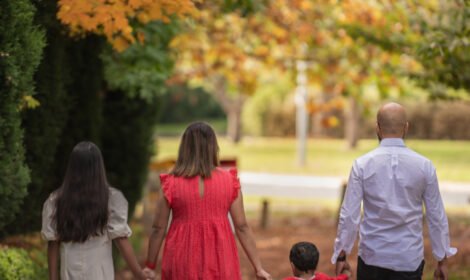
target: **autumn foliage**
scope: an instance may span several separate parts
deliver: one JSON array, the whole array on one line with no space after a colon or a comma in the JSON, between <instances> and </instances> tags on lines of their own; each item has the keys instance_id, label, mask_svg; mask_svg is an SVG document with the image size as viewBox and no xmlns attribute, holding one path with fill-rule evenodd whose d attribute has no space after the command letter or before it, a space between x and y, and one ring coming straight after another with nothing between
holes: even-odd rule
<instances>
[{"instance_id":1,"label":"autumn foliage","mask_svg":"<svg viewBox=\"0 0 470 280\"><path fill-rule=\"evenodd\" d=\"M107 39L117 51L121 51L127 48L131 44L137 41L143 42L145 39L143 33L134 31L133 23L138 23L145 24L151 21L159 20L165 22L169 22L172 16L179 17L183 17L193 14L197 11L194 1L190 0L82 0L78 1L74 0L58 0L59 10L57 15L60 21L69 27L72 34L76 35L79 34L94 33L104 35Z\"/></svg>"}]
</instances>

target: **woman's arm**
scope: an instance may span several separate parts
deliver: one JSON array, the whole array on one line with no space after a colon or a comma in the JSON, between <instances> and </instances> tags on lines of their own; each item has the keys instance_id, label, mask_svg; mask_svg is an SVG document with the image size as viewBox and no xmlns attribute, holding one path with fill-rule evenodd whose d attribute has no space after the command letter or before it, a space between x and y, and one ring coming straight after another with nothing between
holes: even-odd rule
<instances>
[{"instance_id":1,"label":"woman's arm","mask_svg":"<svg viewBox=\"0 0 470 280\"><path fill-rule=\"evenodd\" d=\"M146 279L138 262L133 249L127 237L118 237L113 240L115 243L124 259L134 275L136 277L139 279Z\"/></svg>"},{"instance_id":2,"label":"woman's arm","mask_svg":"<svg viewBox=\"0 0 470 280\"><path fill-rule=\"evenodd\" d=\"M256 246L253 234L246 220L243 203L243 199L241 191L239 191L238 195L234 202L232 203L231 207L230 212L235 228L237 236L254 269L255 269L257 277L260 279L272 279L270 275L262 268L261 262L257 253Z\"/></svg>"},{"instance_id":3,"label":"woman's arm","mask_svg":"<svg viewBox=\"0 0 470 280\"><path fill-rule=\"evenodd\" d=\"M160 193L160 197L157 203L157 207L152 232L149 238L149 245L147 261L147 267L153 270L157 261L158 255L162 244L165 237L169 219L170 211L170 207L162 192Z\"/></svg>"},{"instance_id":4,"label":"woman's arm","mask_svg":"<svg viewBox=\"0 0 470 280\"><path fill-rule=\"evenodd\" d=\"M59 256L60 242L58 241L48 241L47 253L48 255L48 262L49 280L58 280L59 278L59 265L58 267L59 260Z\"/></svg>"}]
</instances>

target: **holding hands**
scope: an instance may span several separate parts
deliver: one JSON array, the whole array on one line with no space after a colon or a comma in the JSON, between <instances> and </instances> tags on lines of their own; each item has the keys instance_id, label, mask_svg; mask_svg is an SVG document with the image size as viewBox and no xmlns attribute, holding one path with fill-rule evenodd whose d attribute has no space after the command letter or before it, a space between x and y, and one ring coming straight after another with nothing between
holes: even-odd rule
<instances>
[{"instance_id":1,"label":"holding hands","mask_svg":"<svg viewBox=\"0 0 470 280\"><path fill-rule=\"evenodd\" d=\"M146 267L142 269L142 273L144 277L143 279L148 280L152 280L156 279L156 275L154 271L154 270L151 269L147 267Z\"/></svg>"},{"instance_id":2,"label":"holding hands","mask_svg":"<svg viewBox=\"0 0 470 280\"><path fill-rule=\"evenodd\" d=\"M272 278L270 274L263 269L261 269L256 272L256 278L262 280L272 280Z\"/></svg>"},{"instance_id":3,"label":"holding hands","mask_svg":"<svg viewBox=\"0 0 470 280\"><path fill-rule=\"evenodd\" d=\"M336 263L336 271L335 269L336 275L345 274L349 277L353 276L352 275L351 268L349 264L346 259L346 254L343 250L338 257Z\"/></svg>"},{"instance_id":4,"label":"holding hands","mask_svg":"<svg viewBox=\"0 0 470 280\"><path fill-rule=\"evenodd\" d=\"M436 268L434 272L434 280L446 280L448 279L448 275L447 260L445 257L443 260L439 261Z\"/></svg>"}]
</instances>

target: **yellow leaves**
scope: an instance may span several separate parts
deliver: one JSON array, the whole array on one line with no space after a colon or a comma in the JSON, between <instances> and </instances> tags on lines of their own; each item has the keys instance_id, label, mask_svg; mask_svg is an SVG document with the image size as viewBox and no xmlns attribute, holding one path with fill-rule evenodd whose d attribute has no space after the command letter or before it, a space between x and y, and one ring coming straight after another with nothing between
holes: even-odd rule
<instances>
[{"instance_id":1,"label":"yellow leaves","mask_svg":"<svg viewBox=\"0 0 470 280\"><path fill-rule=\"evenodd\" d=\"M92 32L97 34L104 35L117 51L122 51L135 41L144 42L142 35L134 34L128 19L135 19L144 24L154 20L160 20L166 22L170 21L170 16L174 15L178 17L182 17L196 15L197 10L192 0L78 0L58 0L59 9L57 15L58 19L64 24L69 26L70 30L73 35Z\"/></svg>"},{"instance_id":2,"label":"yellow leaves","mask_svg":"<svg viewBox=\"0 0 470 280\"><path fill-rule=\"evenodd\" d=\"M336 110L341 111L344 107L344 100L340 97L338 96L328 101L320 103L321 102L314 102L312 99L311 101L307 103L307 110L310 114L314 114L320 112L330 112Z\"/></svg>"},{"instance_id":3,"label":"yellow leaves","mask_svg":"<svg viewBox=\"0 0 470 280\"><path fill-rule=\"evenodd\" d=\"M111 43L116 50L116 51L121 52L125 50L130 45L129 41L120 36L117 37L112 39L111 39L110 43Z\"/></svg>"},{"instance_id":4,"label":"yellow leaves","mask_svg":"<svg viewBox=\"0 0 470 280\"><path fill-rule=\"evenodd\" d=\"M139 43L143 44L145 41L145 35L144 33L139 31L138 33L137 31L137 39Z\"/></svg>"},{"instance_id":5,"label":"yellow leaves","mask_svg":"<svg viewBox=\"0 0 470 280\"><path fill-rule=\"evenodd\" d=\"M374 5L370 2L359 0L348 0L342 2L342 6L344 14L344 23L360 23L368 25L384 26L385 22L384 13L382 12L383 6Z\"/></svg>"},{"instance_id":6,"label":"yellow leaves","mask_svg":"<svg viewBox=\"0 0 470 280\"><path fill-rule=\"evenodd\" d=\"M257 46L254 50L254 54L258 56L266 56L268 55L270 50L269 49L267 46L263 45L259 46Z\"/></svg>"},{"instance_id":7,"label":"yellow leaves","mask_svg":"<svg viewBox=\"0 0 470 280\"><path fill-rule=\"evenodd\" d=\"M40 104L40 102L36 99L30 95L26 95L24 96L23 96L19 106L20 108L20 110L27 109L25 108L33 109L39 106Z\"/></svg>"}]
</instances>

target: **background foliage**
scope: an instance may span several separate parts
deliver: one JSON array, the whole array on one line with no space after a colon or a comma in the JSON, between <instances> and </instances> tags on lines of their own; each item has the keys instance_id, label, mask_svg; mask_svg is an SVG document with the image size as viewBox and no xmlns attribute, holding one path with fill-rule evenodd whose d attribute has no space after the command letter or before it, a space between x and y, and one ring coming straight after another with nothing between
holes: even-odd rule
<instances>
[{"instance_id":1,"label":"background foliage","mask_svg":"<svg viewBox=\"0 0 470 280\"><path fill-rule=\"evenodd\" d=\"M28 0L8 0L1 3L0 11L0 143L0 232L6 223L10 222L19 211L26 193L26 187L30 180L29 170L25 163L25 153L23 141L23 130L21 124L21 111L25 106L24 100L32 95L34 90L33 76L41 56L41 51L44 44L44 34L38 27L33 24L33 20L35 9Z\"/></svg>"},{"instance_id":2,"label":"background foliage","mask_svg":"<svg viewBox=\"0 0 470 280\"><path fill-rule=\"evenodd\" d=\"M28 254L24 249L10 248L4 248L0 250L0 279L5 280L28 280L47 279L46 271L32 260Z\"/></svg>"}]
</instances>

